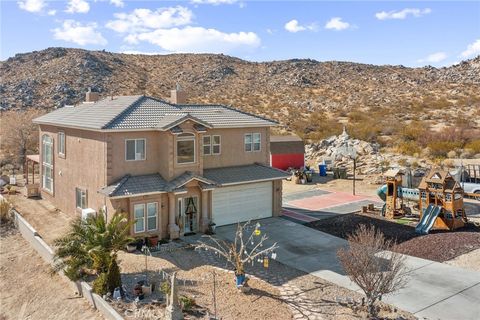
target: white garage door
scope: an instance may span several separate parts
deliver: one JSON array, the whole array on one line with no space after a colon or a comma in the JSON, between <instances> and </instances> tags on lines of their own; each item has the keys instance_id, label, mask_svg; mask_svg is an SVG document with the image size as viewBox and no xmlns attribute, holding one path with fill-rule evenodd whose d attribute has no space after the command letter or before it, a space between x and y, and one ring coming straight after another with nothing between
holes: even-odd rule
<instances>
[{"instance_id":1,"label":"white garage door","mask_svg":"<svg viewBox=\"0 0 480 320\"><path fill-rule=\"evenodd\" d=\"M256 183L217 188L213 192L212 201L212 212L213 220L218 226L247 221L251 219L256 219L270 217L272 216L272 181L267 182Z\"/></svg>"}]
</instances>

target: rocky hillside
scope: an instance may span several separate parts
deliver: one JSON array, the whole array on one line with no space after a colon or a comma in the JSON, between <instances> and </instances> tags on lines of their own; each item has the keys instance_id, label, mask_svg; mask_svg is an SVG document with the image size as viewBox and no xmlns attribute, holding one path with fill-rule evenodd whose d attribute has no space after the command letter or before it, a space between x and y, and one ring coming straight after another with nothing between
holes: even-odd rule
<instances>
[{"instance_id":1,"label":"rocky hillside","mask_svg":"<svg viewBox=\"0 0 480 320\"><path fill-rule=\"evenodd\" d=\"M320 131L321 123L312 124L312 114L321 114L330 119L349 116L352 111L379 113L386 114L378 122L420 119L435 125L441 120L447 122L461 116L471 118L480 106L480 57L446 68L409 68L401 66L381 66L344 62L320 62L313 60L293 60L255 63L223 55L206 54L134 55L61 48L49 48L41 51L21 54L0 63L1 80L0 89L2 109L44 108L48 109L76 103L82 100L88 87L98 91L104 96L112 94L144 94L163 97L178 83L188 92L190 102L210 102L230 104L247 111L254 111L280 121L287 130L295 130L301 134ZM480 126L478 122L471 126Z\"/></svg>"}]
</instances>

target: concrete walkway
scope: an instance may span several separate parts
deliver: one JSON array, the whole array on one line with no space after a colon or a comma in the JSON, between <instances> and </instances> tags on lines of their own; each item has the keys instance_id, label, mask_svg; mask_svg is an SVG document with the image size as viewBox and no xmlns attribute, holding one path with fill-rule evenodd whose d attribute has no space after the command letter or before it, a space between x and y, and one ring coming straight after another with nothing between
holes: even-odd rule
<instances>
[{"instance_id":1,"label":"concrete walkway","mask_svg":"<svg viewBox=\"0 0 480 320\"><path fill-rule=\"evenodd\" d=\"M409 271L409 279L406 287L394 294L384 298L385 301L413 314L420 318L435 319L457 319L468 320L479 319L480 311L480 272L475 272L423 259L407 256L406 264ZM269 218L260 220L262 231L268 235L269 239L266 245L277 242L280 247L277 251L277 260L286 265L322 278L338 285L352 290L359 291L358 287L350 281L343 271L336 257L336 251L341 247L347 245L345 240L281 218ZM236 225L217 227L216 232L218 236L232 241L235 234Z\"/></svg>"}]
</instances>

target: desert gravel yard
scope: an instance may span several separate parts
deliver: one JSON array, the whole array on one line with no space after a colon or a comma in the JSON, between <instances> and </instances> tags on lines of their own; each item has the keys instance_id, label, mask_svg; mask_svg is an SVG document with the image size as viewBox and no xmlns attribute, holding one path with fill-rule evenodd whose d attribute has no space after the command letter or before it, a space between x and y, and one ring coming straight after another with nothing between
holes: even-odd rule
<instances>
[{"instance_id":1,"label":"desert gravel yard","mask_svg":"<svg viewBox=\"0 0 480 320\"><path fill-rule=\"evenodd\" d=\"M22 237L15 229L7 230L1 226L0 249L0 286L1 290L0 297L0 319L47 319L51 320L78 319L92 320L103 319L101 315L90 307L85 299L74 295L73 291L59 276L50 274L50 267Z\"/></svg>"},{"instance_id":2,"label":"desert gravel yard","mask_svg":"<svg viewBox=\"0 0 480 320\"><path fill-rule=\"evenodd\" d=\"M452 232L450 231L432 231L427 235L419 235L415 233L415 222L408 224L400 223L388 220L378 215L356 213L337 216L313 222L306 225L315 229L343 238L347 238L348 234L354 231L357 226L361 224L373 225L385 234L386 237L395 241L399 244L399 248L400 252L405 254L439 262L444 262L452 259L480 248L480 227L470 223L465 227Z\"/></svg>"}]
</instances>

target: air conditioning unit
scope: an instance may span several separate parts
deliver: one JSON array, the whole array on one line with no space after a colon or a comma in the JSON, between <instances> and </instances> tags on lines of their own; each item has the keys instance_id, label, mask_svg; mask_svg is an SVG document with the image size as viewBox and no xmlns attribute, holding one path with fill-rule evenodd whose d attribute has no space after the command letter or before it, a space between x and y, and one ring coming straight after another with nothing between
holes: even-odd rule
<instances>
[{"instance_id":1,"label":"air conditioning unit","mask_svg":"<svg viewBox=\"0 0 480 320\"><path fill-rule=\"evenodd\" d=\"M82 209L82 220L86 220L90 215L92 216L96 216L97 213L96 210L95 210L91 208L85 208L87 209Z\"/></svg>"}]
</instances>

